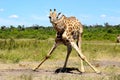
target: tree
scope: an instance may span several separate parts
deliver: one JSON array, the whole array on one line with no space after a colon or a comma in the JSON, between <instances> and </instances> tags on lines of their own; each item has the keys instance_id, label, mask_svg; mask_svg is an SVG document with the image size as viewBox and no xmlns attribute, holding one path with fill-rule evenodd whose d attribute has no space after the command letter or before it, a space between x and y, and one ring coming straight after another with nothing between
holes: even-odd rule
<instances>
[{"instance_id":1,"label":"tree","mask_svg":"<svg viewBox=\"0 0 120 80\"><path fill-rule=\"evenodd\" d=\"M107 28L111 27L111 24L110 26L108 22L107 22L103 24L105 25L104 26Z\"/></svg>"},{"instance_id":2,"label":"tree","mask_svg":"<svg viewBox=\"0 0 120 80\"><path fill-rule=\"evenodd\" d=\"M22 25L18 25L17 29L20 31L21 31L25 30L24 25L20 26Z\"/></svg>"},{"instance_id":3,"label":"tree","mask_svg":"<svg viewBox=\"0 0 120 80\"><path fill-rule=\"evenodd\" d=\"M5 30L6 28L6 26L1 26L1 30Z\"/></svg>"}]
</instances>

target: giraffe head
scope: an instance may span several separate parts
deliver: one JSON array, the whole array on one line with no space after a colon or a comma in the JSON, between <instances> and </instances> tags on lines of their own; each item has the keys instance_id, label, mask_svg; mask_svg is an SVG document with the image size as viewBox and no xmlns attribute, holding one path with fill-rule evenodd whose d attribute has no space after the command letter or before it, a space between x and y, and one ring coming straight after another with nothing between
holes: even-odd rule
<instances>
[{"instance_id":1,"label":"giraffe head","mask_svg":"<svg viewBox=\"0 0 120 80\"><path fill-rule=\"evenodd\" d=\"M52 23L57 20L59 16L61 13L58 13L58 15L55 8L53 12L52 12L51 8L50 11L49 18L51 23Z\"/></svg>"}]
</instances>

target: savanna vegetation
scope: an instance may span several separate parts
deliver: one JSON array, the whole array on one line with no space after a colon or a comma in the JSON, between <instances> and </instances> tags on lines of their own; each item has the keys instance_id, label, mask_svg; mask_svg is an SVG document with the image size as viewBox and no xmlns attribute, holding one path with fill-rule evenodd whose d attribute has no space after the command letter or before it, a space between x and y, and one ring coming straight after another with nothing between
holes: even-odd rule
<instances>
[{"instance_id":1,"label":"savanna vegetation","mask_svg":"<svg viewBox=\"0 0 120 80\"><path fill-rule=\"evenodd\" d=\"M47 27L45 26L34 25L29 27L30 26L26 27L28 26L25 27L24 25L12 26L12 25L10 26L1 26L0 33L0 38L3 39L11 39L9 38L18 39L34 39L45 40L49 38L53 38L55 37L55 33L56 33L54 29L52 28L54 27L48 26ZM92 25L86 26L88 25L84 25L83 24L84 28L83 40L102 40L115 41L116 39L116 37L119 33L120 35L120 25L110 25L109 23L105 23L103 27L103 25Z\"/></svg>"},{"instance_id":2,"label":"savanna vegetation","mask_svg":"<svg viewBox=\"0 0 120 80\"><path fill-rule=\"evenodd\" d=\"M29 60L40 60L42 56L46 56L45 55L49 50L51 48L54 41L55 33L56 33L53 27L47 27L36 25L34 25L30 27L24 27L24 25L20 25L16 26L12 26L8 27L4 26L1 26L0 33L0 60L3 61L19 62L19 61L28 59ZM91 57L98 58L95 56L99 55L103 56L102 55L101 53L110 53L107 55L111 54L111 56L115 56L119 55L120 50L119 45L109 45L109 43L116 43L116 37L119 33L120 35L120 25L110 25L107 23L105 23L103 27L103 25L98 25L88 26L84 25L83 41L83 52L86 53L94 53L94 55L90 57L92 58L90 59L94 59ZM66 48L60 48L59 51L60 52L62 53L66 51ZM107 41L108 45L104 45ZM97 43L103 43L99 45ZM87 44L89 43L94 43L92 44ZM101 52L102 50L104 52ZM115 55L113 54L114 52L115 54Z\"/></svg>"},{"instance_id":3,"label":"savanna vegetation","mask_svg":"<svg viewBox=\"0 0 120 80\"><path fill-rule=\"evenodd\" d=\"M1 26L0 33L0 63L10 63L14 64L15 63L20 65L18 66L20 66L24 65L19 62L32 62L30 61L38 62L48 53L54 42L55 35L56 33L52 26L47 26L49 27L36 25L30 26L26 26L22 25L14 26L10 25L12 26ZM83 39L82 47L82 51L89 61L94 62L99 61L104 62L106 59L109 63L109 59L111 61L120 61L119 57L120 55L120 47L119 43L116 43L116 38L119 33L120 35L120 25L111 25L107 23L103 24L105 25L92 25L86 26L88 25L83 25L84 27L84 31L82 39ZM42 76L41 74L39 75L43 77L36 77L39 79L35 79L36 80L59 80L57 79L64 80L77 80L81 79L86 80L93 80L93 78L96 80L119 80L120 78L119 72L120 72L119 64L115 65L105 66L100 65L100 63L97 63L95 66L103 72L102 76L97 75L98 77L93 76L94 74L92 76L90 75L82 75L68 74L67 76L64 74L56 75L58 76L50 74L49 77L47 73L47 75L43 74ZM62 45L60 45L54 52L50 60L49 65L47 65L45 63L44 67L47 66L48 69L50 67L55 68L59 66L59 67L63 67L59 64L55 65L55 60L57 61L57 60L61 61L62 59L62 66L66 55L66 47ZM16 76L10 78L13 78L9 80L34 80L35 75L31 75L28 70L28 75L23 74L19 76L15 77ZM80 63L78 63L77 57L78 57L75 50L73 50L71 55L70 56L71 64L72 68L74 66L79 67ZM86 71L88 71L91 73L88 67ZM87 79L85 76L88 76ZM83 63L86 65L88 64ZM54 65L50 65L53 64L54 64Z\"/></svg>"}]
</instances>

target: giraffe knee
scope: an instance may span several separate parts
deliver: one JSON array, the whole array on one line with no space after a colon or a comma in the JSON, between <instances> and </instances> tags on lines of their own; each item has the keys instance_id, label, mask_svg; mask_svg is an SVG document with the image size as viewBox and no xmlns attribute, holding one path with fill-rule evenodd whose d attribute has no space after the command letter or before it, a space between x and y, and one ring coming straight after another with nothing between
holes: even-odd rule
<instances>
[{"instance_id":1,"label":"giraffe knee","mask_svg":"<svg viewBox=\"0 0 120 80\"><path fill-rule=\"evenodd\" d=\"M84 61L86 58L84 55L79 55L80 58Z\"/></svg>"},{"instance_id":2,"label":"giraffe knee","mask_svg":"<svg viewBox=\"0 0 120 80\"><path fill-rule=\"evenodd\" d=\"M51 57L49 56L44 57L47 59Z\"/></svg>"},{"instance_id":3,"label":"giraffe knee","mask_svg":"<svg viewBox=\"0 0 120 80\"><path fill-rule=\"evenodd\" d=\"M81 58L84 62L86 58L85 57L81 57Z\"/></svg>"}]
</instances>

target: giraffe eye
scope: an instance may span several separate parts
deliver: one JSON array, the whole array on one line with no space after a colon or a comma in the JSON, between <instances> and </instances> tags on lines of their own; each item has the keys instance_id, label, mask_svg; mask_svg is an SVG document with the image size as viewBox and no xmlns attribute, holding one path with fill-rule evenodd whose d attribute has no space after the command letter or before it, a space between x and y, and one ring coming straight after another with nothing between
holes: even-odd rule
<instances>
[{"instance_id":1,"label":"giraffe eye","mask_svg":"<svg viewBox=\"0 0 120 80\"><path fill-rule=\"evenodd\" d=\"M51 19L51 16L48 17Z\"/></svg>"}]
</instances>

